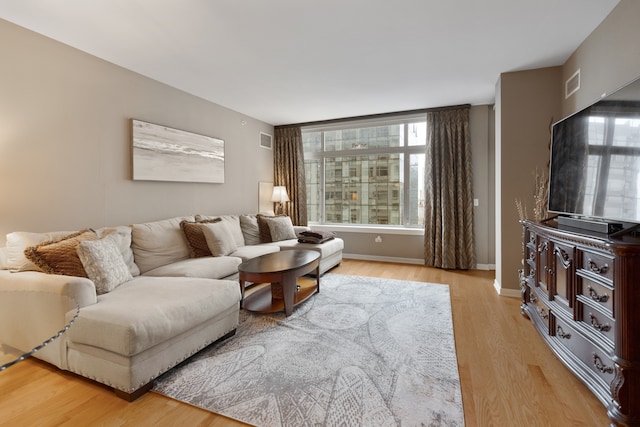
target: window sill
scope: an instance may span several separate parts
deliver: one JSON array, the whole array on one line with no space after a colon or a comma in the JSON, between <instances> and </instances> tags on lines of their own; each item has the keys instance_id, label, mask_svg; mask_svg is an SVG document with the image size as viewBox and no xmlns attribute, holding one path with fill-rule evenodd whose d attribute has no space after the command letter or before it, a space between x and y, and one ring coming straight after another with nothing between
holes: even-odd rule
<instances>
[{"instance_id":1,"label":"window sill","mask_svg":"<svg viewBox=\"0 0 640 427\"><path fill-rule=\"evenodd\" d=\"M424 235L424 228L393 227L388 226L358 225L325 224L310 223L308 227L319 230L333 231L338 233L342 232L357 233L382 234L409 235Z\"/></svg>"}]
</instances>

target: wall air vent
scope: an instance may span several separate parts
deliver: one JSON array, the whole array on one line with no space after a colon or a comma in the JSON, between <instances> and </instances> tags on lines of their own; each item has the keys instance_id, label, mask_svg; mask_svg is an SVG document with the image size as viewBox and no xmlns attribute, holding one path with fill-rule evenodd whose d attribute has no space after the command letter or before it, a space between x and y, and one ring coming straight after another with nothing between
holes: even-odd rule
<instances>
[{"instance_id":1,"label":"wall air vent","mask_svg":"<svg viewBox=\"0 0 640 427\"><path fill-rule=\"evenodd\" d=\"M259 143L260 147L270 149L272 149L272 135L267 134L263 132L259 132Z\"/></svg>"},{"instance_id":2,"label":"wall air vent","mask_svg":"<svg viewBox=\"0 0 640 427\"><path fill-rule=\"evenodd\" d=\"M565 82L565 99L569 98L572 95L580 89L580 68Z\"/></svg>"}]
</instances>

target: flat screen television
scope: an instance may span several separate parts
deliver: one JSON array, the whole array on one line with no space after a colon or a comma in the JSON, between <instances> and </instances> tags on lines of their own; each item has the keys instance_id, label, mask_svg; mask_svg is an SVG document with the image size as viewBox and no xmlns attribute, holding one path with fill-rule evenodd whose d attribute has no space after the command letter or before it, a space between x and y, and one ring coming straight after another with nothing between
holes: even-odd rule
<instances>
[{"instance_id":1,"label":"flat screen television","mask_svg":"<svg viewBox=\"0 0 640 427\"><path fill-rule=\"evenodd\" d=\"M559 220L565 217L606 222L617 222L631 225L640 223L640 78L628 85L584 109L553 124L549 181L548 212L560 215Z\"/></svg>"}]
</instances>

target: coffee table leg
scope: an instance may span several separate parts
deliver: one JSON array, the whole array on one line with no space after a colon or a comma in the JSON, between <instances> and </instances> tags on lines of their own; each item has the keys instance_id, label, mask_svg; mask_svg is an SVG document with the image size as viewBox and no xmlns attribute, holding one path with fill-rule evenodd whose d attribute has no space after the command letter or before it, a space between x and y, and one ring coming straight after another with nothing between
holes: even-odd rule
<instances>
[{"instance_id":1,"label":"coffee table leg","mask_svg":"<svg viewBox=\"0 0 640 427\"><path fill-rule=\"evenodd\" d=\"M294 298L296 290L297 281L295 276L291 277L287 277L283 279L282 283L284 301L285 315L288 316L292 314L294 302Z\"/></svg>"}]
</instances>

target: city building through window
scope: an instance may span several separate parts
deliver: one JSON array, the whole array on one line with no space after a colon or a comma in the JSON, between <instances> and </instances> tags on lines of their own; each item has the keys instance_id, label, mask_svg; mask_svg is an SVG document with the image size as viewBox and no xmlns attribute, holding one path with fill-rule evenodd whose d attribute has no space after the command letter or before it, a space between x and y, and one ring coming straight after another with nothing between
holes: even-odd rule
<instances>
[{"instance_id":1,"label":"city building through window","mask_svg":"<svg viewBox=\"0 0 640 427\"><path fill-rule=\"evenodd\" d=\"M424 221L426 122L425 116L414 115L374 121L345 122L331 125L307 127L302 129L302 139L304 147L308 221L312 224L385 225L404 227L421 227Z\"/></svg>"}]
</instances>

